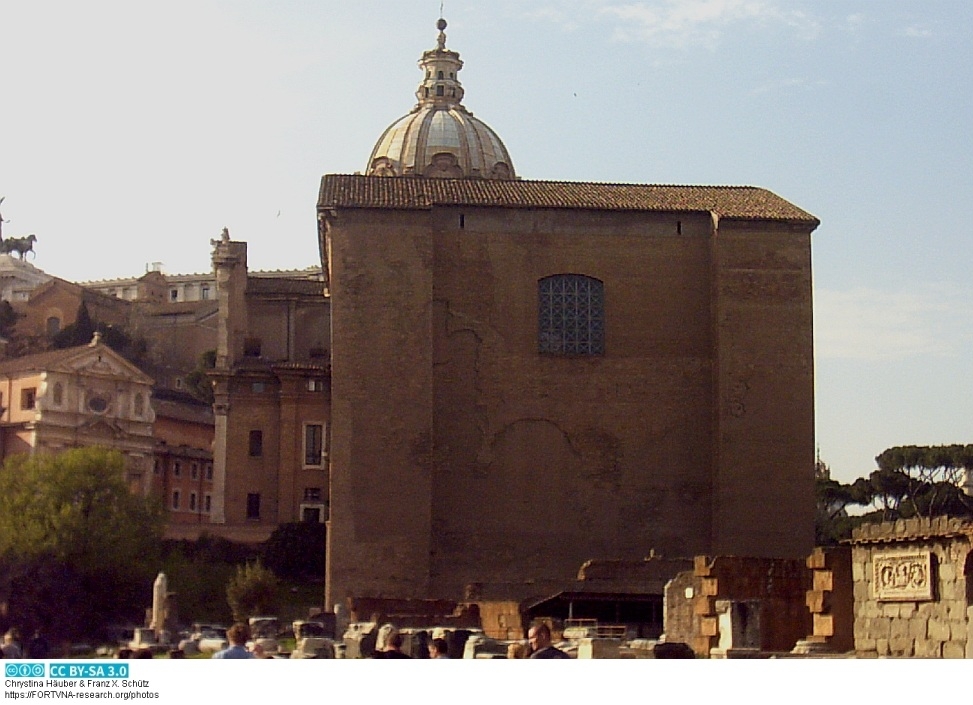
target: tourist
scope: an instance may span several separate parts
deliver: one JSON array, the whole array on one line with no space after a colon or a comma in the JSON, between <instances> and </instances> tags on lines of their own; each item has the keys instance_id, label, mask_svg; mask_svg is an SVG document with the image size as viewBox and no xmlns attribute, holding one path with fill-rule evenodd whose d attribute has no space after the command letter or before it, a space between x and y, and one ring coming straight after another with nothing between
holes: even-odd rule
<instances>
[{"instance_id":1,"label":"tourist","mask_svg":"<svg viewBox=\"0 0 973 705\"><path fill-rule=\"evenodd\" d=\"M230 644L228 647L215 653L212 658L217 659L251 659L255 656L245 648L246 643L250 635L248 626L243 623L236 623L227 630L227 638Z\"/></svg>"},{"instance_id":2,"label":"tourist","mask_svg":"<svg viewBox=\"0 0 973 705\"><path fill-rule=\"evenodd\" d=\"M36 659L46 659L49 654L49 646L47 641L42 635L40 630L35 630L33 636L27 646L27 654L29 658Z\"/></svg>"},{"instance_id":3,"label":"tourist","mask_svg":"<svg viewBox=\"0 0 973 705\"><path fill-rule=\"evenodd\" d=\"M391 659L412 658L400 650L404 640L399 631L394 625L389 624L385 624L380 628L376 644L376 650L371 658L378 659Z\"/></svg>"},{"instance_id":4,"label":"tourist","mask_svg":"<svg viewBox=\"0 0 973 705\"><path fill-rule=\"evenodd\" d=\"M446 640L442 638L433 638L430 644L430 658L435 659L449 659L448 652L448 644Z\"/></svg>"},{"instance_id":5,"label":"tourist","mask_svg":"<svg viewBox=\"0 0 973 705\"><path fill-rule=\"evenodd\" d=\"M0 650L3 654L4 658L15 659L23 658L23 653L19 643L19 633L14 627L4 634L3 644Z\"/></svg>"},{"instance_id":6,"label":"tourist","mask_svg":"<svg viewBox=\"0 0 973 705\"><path fill-rule=\"evenodd\" d=\"M530 659L564 659L571 658L564 652L554 646L553 647L550 630L547 624L542 623L531 627L528 633L528 639L531 649Z\"/></svg>"}]
</instances>

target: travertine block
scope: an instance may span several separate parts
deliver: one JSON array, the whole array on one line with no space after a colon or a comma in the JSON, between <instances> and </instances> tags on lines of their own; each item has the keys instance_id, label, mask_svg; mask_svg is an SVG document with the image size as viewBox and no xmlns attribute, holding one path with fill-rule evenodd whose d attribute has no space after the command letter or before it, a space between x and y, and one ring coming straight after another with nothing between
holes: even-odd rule
<instances>
[{"instance_id":1,"label":"travertine block","mask_svg":"<svg viewBox=\"0 0 973 705\"><path fill-rule=\"evenodd\" d=\"M829 637L834 635L834 619L833 615L827 614L813 614L813 632L815 636L827 636Z\"/></svg>"},{"instance_id":2,"label":"travertine block","mask_svg":"<svg viewBox=\"0 0 973 705\"><path fill-rule=\"evenodd\" d=\"M823 591L832 591L834 588L833 572L829 570L814 570L812 576L812 589Z\"/></svg>"},{"instance_id":3,"label":"travertine block","mask_svg":"<svg viewBox=\"0 0 973 705\"><path fill-rule=\"evenodd\" d=\"M907 637L894 637L889 640L890 655L897 657L910 657L913 655L914 647L914 640Z\"/></svg>"},{"instance_id":4,"label":"travertine block","mask_svg":"<svg viewBox=\"0 0 973 705\"><path fill-rule=\"evenodd\" d=\"M942 655L943 658L952 659L961 659L965 658L965 645L963 642L955 641L951 641L943 644Z\"/></svg>"},{"instance_id":5,"label":"travertine block","mask_svg":"<svg viewBox=\"0 0 973 705\"><path fill-rule=\"evenodd\" d=\"M701 619L700 626L700 631L703 636L710 637L715 637L718 633L718 619L715 617L705 617Z\"/></svg>"},{"instance_id":6,"label":"travertine block","mask_svg":"<svg viewBox=\"0 0 973 705\"><path fill-rule=\"evenodd\" d=\"M931 640L943 642L950 640L950 631L949 624L939 619L931 619L928 621L927 632L927 638Z\"/></svg>"},{"instance_id":7,"label":"travertine block","mask_svg":"<svg viewBox=\"0 0 973 705\"><path fill-rule=\"evenodd\" d=\"M941 658L943 642L925 639L918 639L915 644L915 656L919 658Z\"/></svg>"}]
</instances>

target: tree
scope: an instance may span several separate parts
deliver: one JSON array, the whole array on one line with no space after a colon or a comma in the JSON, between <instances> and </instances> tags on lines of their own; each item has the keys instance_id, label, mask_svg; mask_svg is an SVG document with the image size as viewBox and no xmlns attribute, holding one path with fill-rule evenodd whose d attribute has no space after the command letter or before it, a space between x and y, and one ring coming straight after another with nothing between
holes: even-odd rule
<instances>
[{"instance_id":1,"label":"tree","mask_svg":"<svg viewBox=\"0 0 973 705\"><path fill-rule=\"evenodd\" d=\"M940 446L904 446L888 448L875 458L881 474L888 478L896 478L903 502L899 512L904 516L920 516L931 517L945 514L960 515L973 514L973 498L963 492L962 484L968 472L973 471L973 445L944 445Z\"/></svg>"},{"instance_id":2,"label":"tree","mask_svg":"<svg viewBox=\"0 0 973 705\"><path fill-rule=\"evenodd\" d=\"M297 579L306 578L323 578L325 574L326 525L318 522L299 522L279 525L263 545L264 563L280 577Z\"/></svg>"},{"instance_id":3,"label":"tree","mask_svg":"<svg viewBox=\"0 0 973 705\"><path fill-rule=\"evenodd\" d=\"M246 621L248 616L276 614L278 608L277 579L273 572L266 568L258 560L239 567L227 587L227 599L235 621Z\"/></svg>"},{"instance_id":4,"label":"tree","mask_svg":"<svg viewBox=\"0 0 973 705\"><path fill-rule=\"evenodd\" d=\"M186 380L189 391L197 398L205 402L212 404L214 401L214 395L212 383L207 374L208 371L215 368L216 360L216 350L207 350L201 354L194 369L186 376Z\"/></svg>"},{"instance_id":5,"label":"tree","mask_svg":"<svg viewBox=\"0 0 973 705\"><path fill-rule=\"evenodd\" d=\"M119 452L100 448L79 448L52 455L16 456L8 460L0 472L0 603L7 605L7 622L26 628L53 629L69 638L82 638L108 622L138 616L151 598L151 584L159 564L155 561L164 525L164 510L156 501L130 493L125 478L125 460Z\"/></svg>"}]
</instances>

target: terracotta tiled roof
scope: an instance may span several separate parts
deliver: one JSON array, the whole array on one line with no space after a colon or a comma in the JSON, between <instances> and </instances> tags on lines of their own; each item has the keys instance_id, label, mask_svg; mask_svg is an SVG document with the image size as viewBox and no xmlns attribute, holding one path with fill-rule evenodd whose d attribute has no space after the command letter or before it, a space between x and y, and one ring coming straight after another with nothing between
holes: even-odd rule
<instances>
[{"instance_id":1,"label":"terracotta tiled roof","mask_svg":"<svg viewBox=\"0 0 973 705\"><path fill-rule=\"evenodd\" d=\"M385 177L329 174L322 177L318 203L319 208L351 208L428 209L434 206L487 206L511 208L567 208L620 211L712 212L723 218L734 219L781 220L818 225L817 218L766 189L746 186L698 186L615 184L516 180L448 179L410 177Z\"/></svg>"},{"instance_id":2,"label":"terracotta tiled roof","mask_svg":"<svg viewBox=\"0 0 973 705\"><path fill-rule=\"evenodd\" d=\"M68 348L51 350L6 360L0 362L0 375L18 374L25 372L34 372L44 371L60 361L71 358L87 345Z\"/></svg>"}]
</instances>

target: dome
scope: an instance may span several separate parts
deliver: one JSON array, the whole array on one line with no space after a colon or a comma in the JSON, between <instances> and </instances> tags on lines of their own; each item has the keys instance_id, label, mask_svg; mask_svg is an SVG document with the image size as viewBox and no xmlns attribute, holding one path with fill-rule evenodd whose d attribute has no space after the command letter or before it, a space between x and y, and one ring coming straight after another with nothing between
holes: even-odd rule
<instances>
[{"instance_id":1,"label":"dome","mask_svg":"<svg viewBox=\"0 0 973 705\"><path fill-rule=\"evenodd\" d=\"M410 113L392 123L382 134L371 154L366 170L367 175L390 176L424 176L428 177L512 179L516 178L510 156L500 138L487 124L475 117L461 103L464 91L456 76L463 65L458 53L445 48L445 20L440 19L436 25L440 31L437 48L424 52L419 64L424 76L416 93L419 102Z\"/></svg>"}]
</instances>

